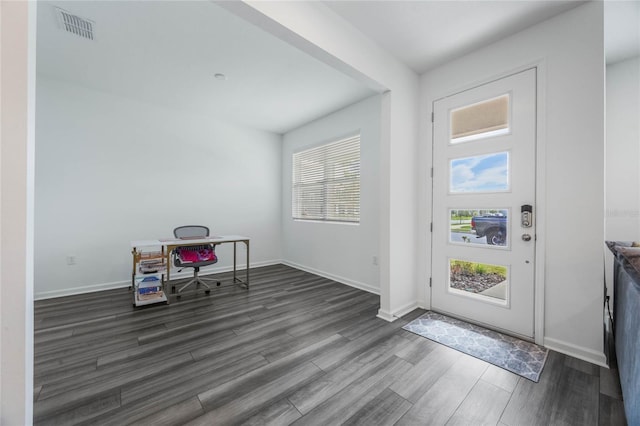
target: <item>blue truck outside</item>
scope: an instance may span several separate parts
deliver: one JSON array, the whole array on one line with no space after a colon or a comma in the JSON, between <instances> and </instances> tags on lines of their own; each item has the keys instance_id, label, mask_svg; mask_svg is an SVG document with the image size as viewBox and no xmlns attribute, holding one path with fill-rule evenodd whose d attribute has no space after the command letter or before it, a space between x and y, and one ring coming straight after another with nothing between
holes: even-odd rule
<instances>
[{"instance_id":1,"label":"blue truck outside","mask_svg":"<svg viewBox=\"0 0 640 426\"><path fill-rule=\"evenodd\" d=\"M473 216L471 222L471 229L475 231L477 238L481 238L486 236L487 244L492 245L506 245L507 231L507 215L497 214L493 215Z\"/></svg>"}]
</instances>

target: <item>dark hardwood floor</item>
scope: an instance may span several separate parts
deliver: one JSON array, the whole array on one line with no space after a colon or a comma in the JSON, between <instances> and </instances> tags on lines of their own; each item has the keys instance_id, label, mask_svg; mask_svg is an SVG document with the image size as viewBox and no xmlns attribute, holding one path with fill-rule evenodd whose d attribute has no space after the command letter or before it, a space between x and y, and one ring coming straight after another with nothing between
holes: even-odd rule
<instances>
[{"instance_id":1,"label":"dark hardwood floor","mask_svg":"<svg viewBox=\"0 0 640 426\"><path fill-rule=\"evenodd\" d=\"M133 309L129 290L123 289L38 301L35 305L35 365L34 420L35 424L166 425L194 424L299 425L415 425L438 424L465 425L625 425L617 372L551 352L539 384L405 331L401 327L425 311L417 310L391 324L375 317L380 297L283 265L252 269L252 286L249 292L231 284L213 290L211 295L186 295L171 304Z\"/></svg>"}]
</instances>

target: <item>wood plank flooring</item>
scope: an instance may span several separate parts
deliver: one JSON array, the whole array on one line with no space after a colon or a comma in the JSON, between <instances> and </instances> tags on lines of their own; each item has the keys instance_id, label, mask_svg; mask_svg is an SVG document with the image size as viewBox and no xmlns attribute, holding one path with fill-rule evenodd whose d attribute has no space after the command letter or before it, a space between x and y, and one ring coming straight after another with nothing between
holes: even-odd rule
<instances>
[{"instance_id":1,"label":"wood plank flooring","mask_svg":"<svg viewBox=\"0 0 640 426\"><path fill-rule=\"evenodd\" d=\"M189 294L170 304L133 309L129 290L123 289L38 301L35 305L35 350L34 423L40 425L147 425L290 425L551 425L625 425L617 372L551 352L539 384L403 330L402 326L424 312L419 309L392 323L376 318L380 297L289 267L277 265L252 270L251 290L224 284L207 295ZM229 273L218 276L228 282Z\"/></svg>"}]
</instances>

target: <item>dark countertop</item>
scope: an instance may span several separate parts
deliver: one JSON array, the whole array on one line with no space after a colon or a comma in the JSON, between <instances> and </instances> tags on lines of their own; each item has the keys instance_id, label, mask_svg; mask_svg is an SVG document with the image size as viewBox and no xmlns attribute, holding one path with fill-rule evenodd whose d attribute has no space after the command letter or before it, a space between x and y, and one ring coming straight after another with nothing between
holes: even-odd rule
<instances>
[{"instance_id":1,"label":"dark countertop","mask_svg":"<svg viewBox=\"0 0 640 426\"><path fill-rule=\"evenodd\" d=\"M640 285L640 247L631 247L632 242L628 241L606 241L607 246L620 262L625 269L632 277L637 285Z\"/></svg>"}]
</instances>

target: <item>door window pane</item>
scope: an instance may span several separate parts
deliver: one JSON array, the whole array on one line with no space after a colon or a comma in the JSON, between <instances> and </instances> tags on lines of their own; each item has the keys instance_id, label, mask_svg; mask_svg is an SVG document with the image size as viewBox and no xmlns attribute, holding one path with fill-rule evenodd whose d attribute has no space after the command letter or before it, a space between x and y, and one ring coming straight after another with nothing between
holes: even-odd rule
<instances>
[{"instance_id":1,"label":"door window pane","mask_svg":"<svg viewBox=\"0 0 640 426\"><path fill-rule=\"evenodd\" d=\"M450 259L449 262L450 275L449 280L449 291L457 294L499 303L506 304L509 290L508 267L504 266L481 263L454 259Z\"/></svg>"},{"instance_id":2,"label":"door window pane","mask_svg":"<svg viewBox=\"0 0 640 426\"><path fill-rule=\"evenodd\" d=\"M475 140L482 138L492 137L509 133L509 94L452 110L450 114L451 131L450 136L451 143L457 143Z\"/></svg>"},{"instance_id":3,"label":"door window pane","mask_svg":"<svg viewBox=\"0 0 640 426\"><path fill-rule=\"evenodd\" d=\"M489 192L504 192L509 190L509 152L500 152L485 155L470 157L458 158L450 160L450 193L456 193Z\"/></svg>"},{"instance_id":4,"label":"door window pane","mask_svg":"<svg viewBox=\"0 0 640 426\"><path fill-rule=\"evenodd\" d=\"M450 227L449 242L456 244L467 244L473 246L485 246L506 247L508 243L507 233L509 228L509 209L449 209Z\"/></svg>"}]
</instances>

